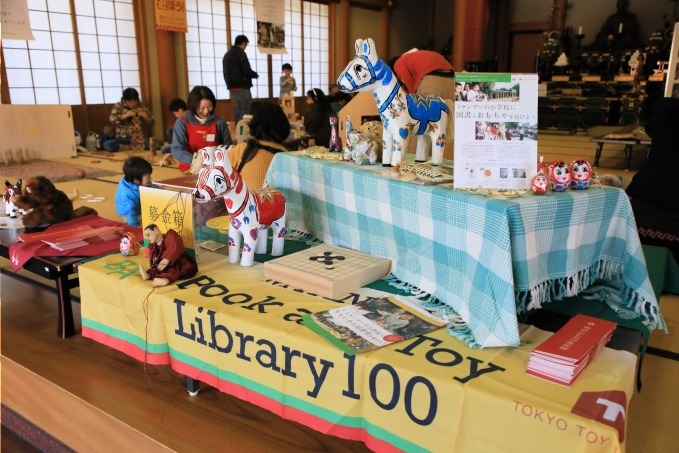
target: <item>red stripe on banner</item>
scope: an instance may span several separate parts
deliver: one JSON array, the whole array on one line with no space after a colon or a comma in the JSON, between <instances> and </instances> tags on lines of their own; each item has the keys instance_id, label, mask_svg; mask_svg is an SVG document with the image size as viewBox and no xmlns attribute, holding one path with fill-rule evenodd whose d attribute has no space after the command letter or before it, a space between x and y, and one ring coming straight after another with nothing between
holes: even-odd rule
<instances>
[{"instance_id":1,"label":"red stripe on banner","mask_svg":"<svg viewBox=\"0 0 679 453\"><path fill-rule=\"evenodd\" d=\"M203 371L185 363L172 359L171 364L172 369L184 375L214 387L223 392L261 407L285 419L295 421L322 433L354 441L361 441L374 451L385 452L399 452L403 451L387 442L372 436L363 428L355 428L335 424L324 419L301 410L284 404L237 384L222 380L210 373Z\"/></svg>"},{"instance_id":2,"label":"red stripe on banner","mask_svg":"<svg viewBox=\"0 0 679 453\"><path fill-rule=\"evenodd\" d=\"M82 329L82 336L93 340L125 354L140 361L153 365L165 365L170 364L170 357L169 353L145 353L144 350L128 342L93 329L83 326Z\"/></svg>"}]
</instances>

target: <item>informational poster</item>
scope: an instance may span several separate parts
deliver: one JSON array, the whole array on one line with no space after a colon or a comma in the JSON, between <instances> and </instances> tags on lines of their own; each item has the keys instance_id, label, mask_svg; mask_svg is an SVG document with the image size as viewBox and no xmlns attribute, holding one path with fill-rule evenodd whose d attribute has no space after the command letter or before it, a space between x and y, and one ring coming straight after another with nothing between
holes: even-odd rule
<instances>
[{"instance_id":1,"label":"informational poster","mask_svg":"<svg viewBox=\"0 0 679 453\"><path fill-rule=\"evenodd\" d=\"M156 29L177 32L188 32L186 12L186 0L155 0L154 5Z\"/></svg>"},{"instance_id":2,"label":"informational poster","mask_svg":"<svg viewBox=\"0 0 679 453\"><path fill-rule=\"evenodd\" d=\"M454 188L470 188L529 190L531 177L537 172L537 114L538 74L470 73L457 73L455 78L456 88L454 160Z\"/></svg>"},{"instance_id":3,"label":"informational poster","mask_svg":"<svg viewBox=\"0 0 679 453\"><path fill-rule=\"evenodd\" d=\"M257 27L257 44L259 52L265 54L288 54L285 45L285 4L284 0L255 0L255 11Z\"/></svg>"},{"instance_id":4,"label":"informational poster","mask_svg":"<svg viewBox=\"0 0 679 453\"><path fill-rule=\"evenodd\" d=\"M27 0L0 0L0 33L1 39L26 40L34 40L30 25Z\"/></svg>"}]
</instances>

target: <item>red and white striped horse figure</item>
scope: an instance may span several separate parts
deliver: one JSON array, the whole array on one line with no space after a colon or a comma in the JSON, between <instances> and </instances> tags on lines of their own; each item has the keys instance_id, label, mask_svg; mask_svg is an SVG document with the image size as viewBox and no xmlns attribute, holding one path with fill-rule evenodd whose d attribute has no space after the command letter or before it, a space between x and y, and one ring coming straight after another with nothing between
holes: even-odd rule
<instances>
[{"instance_id":1,"label":"red and white striped horse figure","mask_svg":"<svg viewBox=\"0 0 679 453\"><path fill-rule=\"evenodd\" d=\"M273 237L271 256L282 256L284 246L286 211L285 197L277 190L266 189L249 191L239 172L233 168L229 160L226 146L201 148L203 162L193 196L197 202L206 202L219 196L223 197L231 222L228 234L229 250L229 262L234 263L239 261L241 238L243 238L242 255L239 262L243 266L252 266L254 259L254 253L266 253L268 229L272 227Z\"/></svg>"}]
</instances>

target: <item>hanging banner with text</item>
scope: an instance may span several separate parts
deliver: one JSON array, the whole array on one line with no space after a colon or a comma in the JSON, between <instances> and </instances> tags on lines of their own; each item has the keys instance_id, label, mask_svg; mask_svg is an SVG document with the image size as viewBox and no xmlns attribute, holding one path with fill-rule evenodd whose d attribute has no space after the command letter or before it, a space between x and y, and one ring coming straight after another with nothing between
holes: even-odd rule
<instances>
[{"instance_id":1,"label":"hanging banner with text","mask_svg":"<svg viewBox=\"0 0 679 453\"><path fill-rule=\"evenodd\" d=\"M284 0L255 0L255 12L257 24L257 46L260 53L267 54L288 54L285 45L285 4Z\"/></svg>"},{"instance_id":2,"label":"hanging banner with text","mask_svg":"<svg viewBox=\"0 0 679 453\"><path fill-rule=\"evenodd\" d=\"M186 0L155 0L154 5L156 29L177 32L187 32L186 4Z\"/></svg>"},{"instance_id":3,"label":"hanging banner with text","mask_svg":"<svg viewBox=\"0 0 679 453\"><path fill-rule=\"evenodd\" d=\"M454 188L486 189L529 190L531 177L536 173L537 163L537 98L538 76L533 74L469 73L456 73L455 81L460 100L455 105Z\"/></svg>"}]
</instances>

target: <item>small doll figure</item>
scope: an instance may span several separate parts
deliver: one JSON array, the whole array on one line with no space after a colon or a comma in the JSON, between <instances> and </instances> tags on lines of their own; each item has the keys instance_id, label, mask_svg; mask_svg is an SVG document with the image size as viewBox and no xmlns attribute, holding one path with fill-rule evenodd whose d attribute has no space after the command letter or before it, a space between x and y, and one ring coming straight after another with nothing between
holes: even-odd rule
<instances>
[{"instance_id":1,"label":"small doll figure","mask_svg":"<svg viewBox=\"0 0 679 453\"><path fill-rule=\"evenodd\" d=\"M571 177L569 168L567 164L562 160L554 160L549 166L549 178L553 186L553 190L560 192L566 191L570 187Z\"/></svg>"},{"instance_id":2,"label":"small doll figure","mask_svg":"<svg viewBox=\"0 0 679 453\"><path fill-rule=\"evenodd\" d=\"M139 269L140 275L143 280L152 280L152 287L165 286L177 280L191 278L195 276L198 271L197 263L193 257L185 253L183 240L174 230L170 229L163 235L157 225L151 224L144 228L144 236L148 240L149 262L150 267L147 271L139 264Z\"/></svg>"},{"instance_id":3,"label":"small doll figure","mask_svg":"<svg viewBox=\"0 0 679 453\"><path fill-rule=\"evenodd\" d=\"M22 188L22 181L23 180L19 179L16 184L12 185L8 180L5 181L5 185L4 190L3 199L5 206L5 213L8 217L12 218L16 218L18 210L14 203L14 197L21 194Z\"/></svg>"},{"instance_id":4,"label":"small doll figure","mask_svg":"<svg viewBox=\"0 0 679 453\"><path fill-rule=\"evenodd\" d=\"M583 190L588 188L593 174L591 164L584 158L576 158L570 165L571 178L572 178L570 185L572 189L579 190Z\"/></svg>"},{"instance_id":5,"label":"small doll figure","mask_svg":"<svg viewBox=\"0 0 679 453\"><path fill-rule=\"evenodd\" d=\"M540 162L537 168L538 172L531 180L530 188L533 193L539 195L545 194L549 188L549 180L545 172L546 166L543 162L543 158L541 155Z\"/></svg>"},{"instance_id":6,"label":"small doll figure","mask_svg":"<svg viewBox=\"0 0 679 453\"><path fill-rule=\"evenodd\" d=\"M544 172L540 172L534 176L531 181L531 191L536 194L539 195L545 194L547 192L549 185L549 181L547 177Z\"/></svg>"},{"instance_id":7,"label":"small doll figure","mask_svg":"<svg viewBox=\"0 0 679 453\"><path fill-rule=\"evenodd\" d=\"M127 232L123 234L120 240L120 251L122 255L127 256L131 256L136 255L140 252L140 247L138 242L135 236L132 232Z\"/></svg>"}]
</instances>

